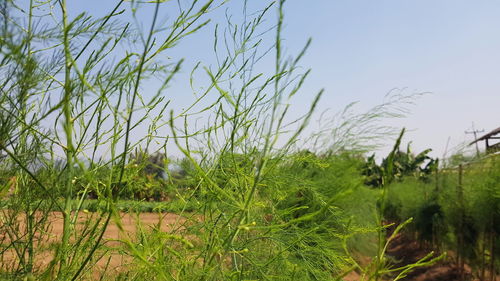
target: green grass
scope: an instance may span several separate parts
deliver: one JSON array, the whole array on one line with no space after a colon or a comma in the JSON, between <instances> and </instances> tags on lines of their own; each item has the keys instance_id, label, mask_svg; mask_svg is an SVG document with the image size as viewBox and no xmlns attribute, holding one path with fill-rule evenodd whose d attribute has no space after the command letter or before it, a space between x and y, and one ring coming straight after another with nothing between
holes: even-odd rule
<instances>
[{"instance_id":1,"label":"green grass","mask_svg":"<svg viewBox=\"0 0 500 281\"><path fill-rule=\"evenodd\" d=\"M146 212L179 213L183 211L187 212L191 212L196 209L198 204L194 201L184 202L180 201L162 202L154 202L131 200L119 200L113 204L115 209L122 212L130 212L137 213ZM71 200L71 210L73 211L80 210L92 212L101 211L99 212L107 211L106 202L100 200L88 199L83 202L82 206L78 208L79 202L78 200ZM0 208L8 209L14 205L8 200L0 200ZM55 207L49 210L52 211L59 211ZM33 202L33 206L37 205L40 202Z\"/></svg>"}]
</instances>

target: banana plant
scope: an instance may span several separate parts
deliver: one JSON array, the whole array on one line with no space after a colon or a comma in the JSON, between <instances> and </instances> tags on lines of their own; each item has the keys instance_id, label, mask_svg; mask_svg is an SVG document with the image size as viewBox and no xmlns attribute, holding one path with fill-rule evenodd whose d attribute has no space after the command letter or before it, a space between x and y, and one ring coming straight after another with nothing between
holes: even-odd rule
<instances>
[{"instance_id":1,"label":"banana plant","mask_svg":"<svg viewBox=\"0 0 500 281\"><path fill-rule=\"evenodd\" d=\"M407 144L406 152L400 150L401 143L406 129L403 128L395 142L392 150L387 157L383 159L380 165L376 164L375 159L375 154L368 157L364 166L363 173L365 176L365 184L376 187L381 187L401 178L409 176L412 176L422 180L428 180L433 171L438 168L438 159L431 158L428 154L433 150L431 149L427 149L415 155L411 149L411 142Z\"/></svg>"}]
</instances>

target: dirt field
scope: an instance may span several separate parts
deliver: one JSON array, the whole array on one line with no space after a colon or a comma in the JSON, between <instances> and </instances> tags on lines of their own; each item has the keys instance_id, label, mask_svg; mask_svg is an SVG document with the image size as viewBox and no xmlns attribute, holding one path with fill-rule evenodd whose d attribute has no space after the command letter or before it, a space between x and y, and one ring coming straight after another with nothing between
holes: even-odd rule
<instances>
[{"instance_id":1,"label":"dirt field","mask_svg":"<svg viewBox=\"0 0 500 281\"><path fill-rule=\"evenodd\" d=\"M431 266L419 268L408 274L405 278L401 279L407 281L457 281L461 280L478 281L480 279L473 276L472 269L467 265L465 265L464 279L460 279L458 268L453 261L454 254L451 251L446 258ZM424 257L432 251L432 249L424 247L421 244L405 235L400 233L396 237L389 246L389 247L386 253L396 261L399 261L393 267L397 267L415 263L420 259ZM344 281L357 281L361 280L361 275L358 273L353 271L343 278ZM369 258L363 256L364 262L361 264L366 265L370 263ZM496 276L496 281L500 281L500 276ZM490 276L488 271L487 275L488 281ZM392 280L387 278L383 280L386 281ZM438 253L433 256L438 256Z\"/></svg>"},{"instance_id":2,"label":"dirt field","mask_svg":"<svg viewBox=\"0 0 500 281\"><path fill-rule=\"evenodd\" d=\"M181 229L187 218L171 213L143 213L139 214L121 213L119 222L123 231L121 231L116 219L112 219L103 236L104 245L111 250L105 254L104 258L100 259L92 270L91 276L98 278L107 266L106 273L112 275L125 270L132 263L132 258L113 249L123 247L121 240L134 241L138 230L138 224L144 230L148 230L159 225L162 232L170 232ZM52 243L60 243L63 232L63 218L61 213L55 212L49 214L47 222L48 227L41 244L44 249L37 252L35 263L35 268L45 268L53 259L55 251L48 246ZM414 263L432 250L423 248L416 242L403 235L399 234L390 246L387 253L395 259L399 261L398 266ZM448 258L448 261L442 261L430 267L418 269L403 280L422 281L448 281L459 280L456 266ZM0 262L2 268L7 268L19 262L14 250L10 249L4 253ZM78 226L83 226L86 221L95 219L95 213L87 213L81 212L77 219L77 236L78 234ZM358 281L361 277L357 272L352 272L343 278L346 281ZM0 233L0 240L4 245L8 245L11 237L6 233ZM20 231L23 232L25 227L23 217L18 217ZM2 224L9 215L4 209L0 214ZM478 280L473 278L470 268L467 268L466 277L470 280Z\"/></svg>"},{"instance_id":3,"label":"dirt field","mask_svg":"<svg viewBox=\"0 0 500 281\"><path fill-rule=\"evenodd\" d=\"M169 232L180 227L186 219L175 214L167 213L145 213L137 214L121 213L120 216L121 231L115 219L111 219L110 223L103 236L103 241L107 248L111 250L101 259L97 263L93 270L93 276L98 277L107 264L107 272L120 272L122 268L128 266L132 258L112 250L115 246L117 248L123 245L120 240L124 239L133 241L138 229L139 224L143 230L148 230L159 225L161 230L165 232ZM46 234L41 236L43 240L39 247L43 247L43 250L38 250L35 259L35 268L41 269L46 267L53 259L54 255L54 250L50 248L50 244L60 242L63 232L63 215L57 211L49 214L47 221L48 228ZM6 269L20 261L12 248L3 253L1 263L1 267ZM79 227L84 225L86 221L96 219L95 214L81 212L78 217L77 222L77 228L76 232L78 233ZM7 230L0 234L0 240L5 245L9 244L12 236L8 236ZM20 233L24 232L25 225L23 217L18 217L19 227ZM5 210L0 213L0 217L2 224L9 215Z\"/></svg>"}]
</instances>

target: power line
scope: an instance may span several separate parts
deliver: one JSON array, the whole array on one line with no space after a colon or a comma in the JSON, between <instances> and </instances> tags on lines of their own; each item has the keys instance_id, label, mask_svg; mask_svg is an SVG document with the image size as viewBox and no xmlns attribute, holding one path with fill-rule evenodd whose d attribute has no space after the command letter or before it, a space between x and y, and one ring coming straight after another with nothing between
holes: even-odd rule
<instances>
[{"instance_id":1,"label":"power line","mask_svg":"<svg viewBox=\"0 0 500 281\"><path fill-rule=\"evenodd\" d=\"M477 134L480 133L484 132L484 129L479 130L475 129L474 123L472 123L472 131L465 131L465 134L473 134L474 136L474 141L475 141L479 138L477 138ZM475 142L476 150L477 155L478 157L480 153L479 151L478 142Z\"/></svg>"}]
</instances>

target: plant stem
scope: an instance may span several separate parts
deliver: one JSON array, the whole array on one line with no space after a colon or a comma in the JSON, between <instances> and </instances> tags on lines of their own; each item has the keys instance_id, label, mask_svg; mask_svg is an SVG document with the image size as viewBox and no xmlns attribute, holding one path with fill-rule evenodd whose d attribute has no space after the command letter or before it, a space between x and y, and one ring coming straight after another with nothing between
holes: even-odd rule
<instances>
[{"instance_id":1,"label":"plant stem","mask_svg":"<svg viewBox=\"0 0 500 281\"><path fill-rule=\"evenodd\" d=\"M64 128L66 140L66 147L65 147L67 167L67 174L65 184L65 201L63 215L63 230L62 241L59 258L60 265L59 272L61 274L67 262L68 256L68 248L69 238L72 232L71 217L71 201L73 190L73 186L72 182L73 178L73 160L74 156L73 135L72 104L71 97L72 93L71 74L72 60L70 50L69 34L70 28L68 22L67 5L66 0L60 1L63 20L63 39L65 62L64 93L63 94L62 108L64 117Z\"/></svg>"}]
</instances>

